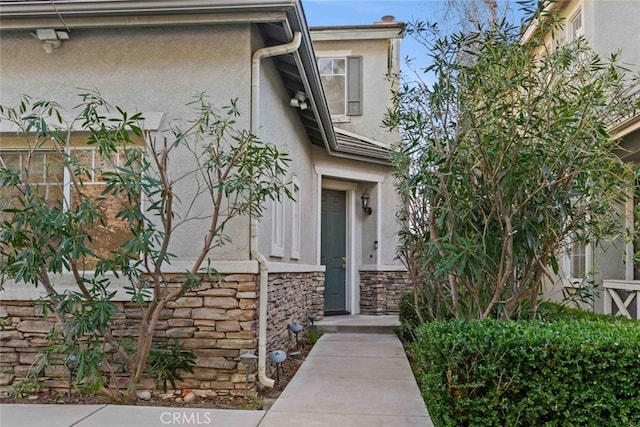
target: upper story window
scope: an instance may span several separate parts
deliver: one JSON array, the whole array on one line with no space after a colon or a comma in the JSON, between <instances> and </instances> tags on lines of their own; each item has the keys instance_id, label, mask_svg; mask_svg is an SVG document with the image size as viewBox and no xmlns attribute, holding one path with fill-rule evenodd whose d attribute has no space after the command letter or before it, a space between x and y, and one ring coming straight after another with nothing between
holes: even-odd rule
<instances>
[{"instance_id":1,"label":"upper story window","mask_svg":"<svg viewBox=\"0 0 640 427\"><path fill-rule=\"evenodd\" d=\"M340 117L358 115L362 114L362 56L336 56L318 57L318 66L321 79L330 111L333 117Z\"/></svg>"},{"instance_id":2,"label":"upper story window","mask_svg":"<svg viewBox=\"0 0 640 427\"><path fill-rule=\"evenodd\" d=\"M567 28L568 32L567 37L567 41L569 42L582 35L583 35L583 23L582 8L579 8L570 18L568 22Z\"/></svg>"}]
</instances>

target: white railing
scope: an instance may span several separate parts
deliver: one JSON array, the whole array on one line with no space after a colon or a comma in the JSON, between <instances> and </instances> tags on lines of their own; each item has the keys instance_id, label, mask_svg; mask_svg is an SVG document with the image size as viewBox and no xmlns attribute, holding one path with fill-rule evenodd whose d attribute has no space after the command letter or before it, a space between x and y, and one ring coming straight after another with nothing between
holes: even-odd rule
<instances>
[{"instance_id":1,"label":"white railing","mask_svg":"<svg viewBox=\"0 0 640 427\"><path fill-rule=\"evenodd\" d=\"M604 312L607 314L612 314L614 308L612 303L615 302L616 315L622 315L630 319L634 318L640 321L640 280L603 280L604 296ZM635 316L630 312L631 304L635 301Z\"/></svg>"}]
</instances>

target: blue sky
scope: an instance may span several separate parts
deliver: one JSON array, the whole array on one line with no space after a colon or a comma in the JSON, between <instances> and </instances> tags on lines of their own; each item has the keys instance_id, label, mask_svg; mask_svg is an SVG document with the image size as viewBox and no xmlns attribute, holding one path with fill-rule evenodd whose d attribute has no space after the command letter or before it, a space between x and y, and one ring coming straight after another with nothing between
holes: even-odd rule
<instances>
[{"instance_id":1,"label":"blue sky","mask_svg":"<svg viewBox=\"0 0 640 427\"><path fill-rule=\"evenodd\" d=\"M418 20L442 23L442 19L447 9L447 0L301 0L309 26L351 25L365 25L380 21L383 15L394 15L397 21L408 22L414 22ZM405 56L415 59L414 65L421 67L425 66L425 52L423 47L410 37L406 37L401 43L401 56L404 61ZM516 11L517 7L514 0L509 0L514 11L512 17L519 16Z\"/></svg>"},{"instance_id":2,"label":"blue sky","mask_svg":"<svg viewBox=\"0 0 640 427\"><path fill-rule=\"evenodd\" d=\"M385 15L394 15L398 21L408 22L417 18L428 19L432 16L435 9L442 9L444 2L431 0L382 0L378 1L352 0L303 0L303 5L308 22L310 26L331 25L350 25L371 24L378 20Z\"/></svg>"},{"instance_id":3,"label":"blue sky","mask_svg":"<svg viewBox=\"0 0 640 427\"><path fill-rule=\"evenodd\" d=\"M417 19L424 20L433 20L443 16L447 8L447 0L302 0L307 20L310 26L334 25L348 25L371 24L385 15L394 15L398 21L410 22ZM509 1L513 10L518 10L514 0Z\"/></svg>"},{"instance_id":4,"label":"blue sky","mask_svg":"<svg viewBox=\"0 0 640 427\"><path fill-rule=\"evenodd\" d=\"M309 26L344 25L368 25L380 20L385 15L394 15L397 21L410 22L417 20L433 20L438 14L443 12L444 2L435 0L315 0L301 0ZM408 56L412 58L424 58L424 51L419 44L409 37L402 40L401 49L402 64L404 69L404 58ZM416 62L423 66L424 60L417 59Z\"/></svg>"}]
</instances>

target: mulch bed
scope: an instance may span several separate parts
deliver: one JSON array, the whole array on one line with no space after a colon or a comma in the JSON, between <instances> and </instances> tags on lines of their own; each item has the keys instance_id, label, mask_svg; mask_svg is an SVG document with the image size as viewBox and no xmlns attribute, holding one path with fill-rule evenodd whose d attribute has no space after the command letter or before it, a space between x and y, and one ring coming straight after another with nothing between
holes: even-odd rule
<instances>
[{"instance_id":1,"label":"mulch bed","mask_svg":"<svg viewBox=\"0 0 640 427\"><path fill-rule=\"evenodd\" d=\"M174 399L162 399L158 394L154 394L150 400L137 400L136 406L155 406L189 408L234 409L268 409L281 393L300 367L304 360L298 360L288 357L283 364L283 370L281 370L279 380L273 388L267 388L258 383L257 388L258 396L247 400L242 396L224 396L212 397L196 396L195 400L189 403L178 401ZM74 404L104 404L111 403L107 397L102 395L81 395L56 392L41 392L30 394L22 398L14 398L10 397L0 398L0 403L41 404ZM298 351L306 358L312 347L308 345ZM276 380L275 371L272 378ZM292 348L291 352L296 351Z\"/></svg>"}]
</instances>

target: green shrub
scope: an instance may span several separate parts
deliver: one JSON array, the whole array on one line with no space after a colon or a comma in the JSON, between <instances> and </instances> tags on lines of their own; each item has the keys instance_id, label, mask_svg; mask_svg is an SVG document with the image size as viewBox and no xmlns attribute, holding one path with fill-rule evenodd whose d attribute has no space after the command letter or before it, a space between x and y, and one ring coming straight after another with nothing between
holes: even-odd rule
<instances>
[{"instance_id":1,"label":"green shrub","mask_svg":"<svg viewBox=\"0 0 640 427\"><path fill-rule=\"evenodd\" d=\"M486 321L459 321L427 323L419 327L412 350L416 363L423 396L436 426L640 426L640 322L573 320L549 323L537 321Z\"/></svg>"},{"instance_id":2,"label":"green shrub","mask_svg":"<svg viewBox=\"0 0 640 427\"><path fill-rule=\"evenodd\" d=\"M624 317L616 316L605 314L600 314L551 302L547 301L538 303L537 314L537 318L544 321L550 322L568 320L586 320L619 321L630 320Z\"/></svg>"},{"instance_id":3,"label":"green shrub","mask_svg":"<svg viewBox=\"0 0 640 427\"><path fill-rule=\"evenodd\" d=\"M399 303L399 319L401 323L399 334L404 341L411 341L414 339L416 330L422 323L418 314L418 311L425 322L434 319L430 313L429 301L424 291L419 291L418 298L418 306L416 310L414 291L410 290L403 293L401 296Z\"/></svg>"}]
</instances>

